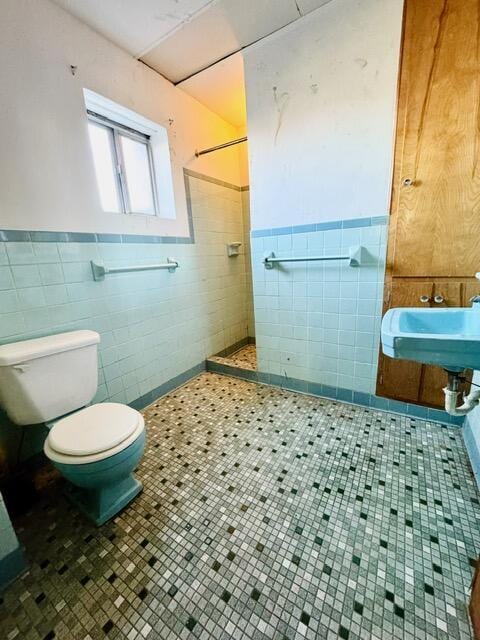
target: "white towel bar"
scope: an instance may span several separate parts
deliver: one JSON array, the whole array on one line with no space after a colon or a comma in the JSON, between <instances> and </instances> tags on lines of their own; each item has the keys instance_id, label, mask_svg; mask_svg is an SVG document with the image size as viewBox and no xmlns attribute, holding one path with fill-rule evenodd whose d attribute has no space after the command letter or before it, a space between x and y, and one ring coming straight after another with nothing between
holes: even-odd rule
<instances>
[{"instance_id":1,"label":"white towel bar","mask_svg":"<svg viewBox=\"0 0 480 640\"><path fill-rule=\"evenodd\" d=\"M174 272L179 267L179 263L173 258L168 257L166 263L153 264L149 265L137 265L122 267L106 267L104 264L91 261L93 277L95 281L100 281L105 279L105 275L120 273L135 272L139 271L163 269L168 269L169 272Z\"/></svg>"},{"instance_id":2,"label":"white towel bar","mask_svg":"<svg viewBox=\"0 0 480 640\"><path fill-rule=\"evenodd\" d=\"M307 261L305 262L318 261L328 261L349 260L349 267L356 267L361 266L362 260L363 247L359 246L349 247L349 251L348 255L324 256L309 256L285 258L276 257L274 252L265 253L263 262L266 269L272 269L275 263L288 262L300 262Z\"/></svg>"}]
</instances>

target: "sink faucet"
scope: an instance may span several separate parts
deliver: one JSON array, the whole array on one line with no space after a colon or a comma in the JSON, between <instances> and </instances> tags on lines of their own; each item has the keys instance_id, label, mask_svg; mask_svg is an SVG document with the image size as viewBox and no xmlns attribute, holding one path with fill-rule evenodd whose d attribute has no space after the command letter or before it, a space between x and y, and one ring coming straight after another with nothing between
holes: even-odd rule
<instances>
[{"instance_id":1,"label":"sink faucet","mask_svg":"<svg viewBox=\"0 0 480 640\"><path fill-rule=\"evenodd\" d=\"M470 302L472 303L472 307L480 308L476 306L480 303L480 294L478 294L473 296L472 296L469 301ZM475 274L475 278L478 280L480 280L480 272L476 272Z\"/></svg>"}]
</instances>

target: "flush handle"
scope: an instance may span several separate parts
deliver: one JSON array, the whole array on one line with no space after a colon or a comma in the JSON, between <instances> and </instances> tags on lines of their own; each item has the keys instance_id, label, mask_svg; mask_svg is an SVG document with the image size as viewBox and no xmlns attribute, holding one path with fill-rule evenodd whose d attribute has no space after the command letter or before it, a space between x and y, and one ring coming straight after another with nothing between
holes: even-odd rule
<instances>
[{"instance_id":1,"label":"flush handle","mask_svg":"<svg viewBox=\"0 0 480 640\"><path fill-rule=\"evenodd\" d=\"M415 183L415 181L411 178L406 177L406 178L403 179L402 184L405 187L410 187L414 185Z\"/></svg>"},{"instance_id":2,"label":"flush handle","mask_svg":"<svg viewBox=\"0 0 480 640\"><path fill-rule=\"evenodd\" d=\"M444 299L442 295L435 295L434 300L435 303L438 304L442 304L444 301Z\"/></svg>"},{"instance_id":3,"label":"flush handle","mask_svg":"<svg viewBox=\"0 0 480 640\"><path fill-rule=\"evenodd\" d=\"M20 371L22 373L24 373L28 371L29 369L29 365L27 364L20 364L16 365L13 365L12 369Z\"/></svg>"},{"instance_id":4,"label":"flush handle","mask_svg":"<svg viewBox=\"0 0 480 640\"><path fill-rule=\"evenodd\" d=\"M430 297L426 295L421 295L419 299L421 303L426 303L430 302Z\"/></svg>"}]
</instances>

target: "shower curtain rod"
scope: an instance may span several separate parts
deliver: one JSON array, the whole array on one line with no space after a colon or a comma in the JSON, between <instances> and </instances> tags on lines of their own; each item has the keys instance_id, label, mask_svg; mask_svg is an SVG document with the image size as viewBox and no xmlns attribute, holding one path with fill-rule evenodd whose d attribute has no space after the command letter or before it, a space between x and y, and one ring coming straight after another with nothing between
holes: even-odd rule
<instances>
[{"instance_id":1,"label":"shower curtain rod","mask_svg":"<svg viewBox=\"0 0 480 640\"><path fill-rule=\"evenodd\" d=\"M216 146L195 152L196 157L229 147L235 145L245 142L248 140L247 136L241 138L224 143Z\"/></svg>"}]
</instances>

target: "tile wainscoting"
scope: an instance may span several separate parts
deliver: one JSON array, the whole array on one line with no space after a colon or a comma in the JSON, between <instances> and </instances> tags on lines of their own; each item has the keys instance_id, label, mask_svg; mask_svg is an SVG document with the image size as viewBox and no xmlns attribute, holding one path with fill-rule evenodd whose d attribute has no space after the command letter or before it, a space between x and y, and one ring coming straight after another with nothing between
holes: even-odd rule
<instances>
[{"instance_id":1,"label":"tile wainscoting","mask_svg":"<svg viewBox=\"0 0 480 640\"><path fill-rule=\"evenodd\" d=\"M16 534L10 521L2 495L0 493L0 593L6 587L20 574L25 570L27 566L23 551L19 544Z\"/></svg>"},{"instance_id":2,"label":"tile wainscoting","mask_svg":"<svg viewBox=\"0 0 480 640\"><path fill-rule=\"evenodd\" d=\"M450 424L462 424L463 418L452 417L442 411L382 398L375 396L384 278L388 217L380 216L252 231L252 262L258 372L248 372L248 379L371 407ZM274 251L278 257L343 255L354 245L364 246L367 260L359 267L350 267L347 262L338 261L286 263L267 270L263 263L264 254ZM237 375L236 371L214 368L209 369Z\"/></svg>"},{"instance_id":3,"label":"tile wainscoting","mask_svg":"<svg viewBox=\"0 0 480 640\"><path fill-rule=\"evenodd\" d=\"M465 420L465 424L463 430L463 436L465 444L469 457L477 485L480 490L480 450L478 440L478 423L477 426L470 416Z\"/></svg>"},{"instance_id":4,"label":"tile wainscoting","mask_svg":"<svg viewBox=\"0 0 480 640\"><path fill-rule=\"evenodd\" d=\"M475 476L478 487L480 488L480 407L477 407L466 417L463 432L465 444L471 461L473 472ZM480 384L480 372L475 370L473 378L473 383L477 385Z\"/></svg>"},{"instance_id":5,"label":"tile wainscoting","mask_svg":"<svg viewBox=\"0 0 480 640\"><path fill-rule=\"evenodd\" d=\"M244 235L243 239L245 252L246 272L247 302L248 335L251 337L255 337L255 319L253 297L252 266L250 232L250 192L248 187L244 187L242 190L242 207L243 219Z\"/></svg>"},{"instance_id":6,"label":"tile wainscoting","mask_svg":"<svg viewBox=\"0 0 480 640\"><path fill-rule=\"evenodd\" d=\"M112 234L71 234L50 232L0 231L0 344L66 331L89 328L101 333L99 353L99 386L95 402L107 400L143 406L202 368L206 358L247 337L247 295L245 253L233 259L227 257L226 244L244 237L241 188L186 171L187 196L190 215L190 237L168 238L153 236L123 236ZM169 256L175 257L181 266L173 273L166 271L150 271L109 275L101 282L93 281L90 260L102 261L113 267L162 262ZM0 447L8 460L16 455L21 430L1 418ZM23 445L24 457L28 457L42 446L44 434L40 428Z\"/></svg>"},{"instance_id":7,"label":"tile wainscoting","mask_svg":"<svg viewBox=\"0 0 480 640\"><path fill-rule=\"evenodd\" d=\"M339 221L252 232L253 284L259 371L370 394L374 393L377 367L386 246L386 217ZM264 253L273 251L280 257L344 255L353 245L362 245L366 250L366 261L361 267L350 267L346 261L285 263L266 270L262 262Z\"/></svg>"}]
</instances>

